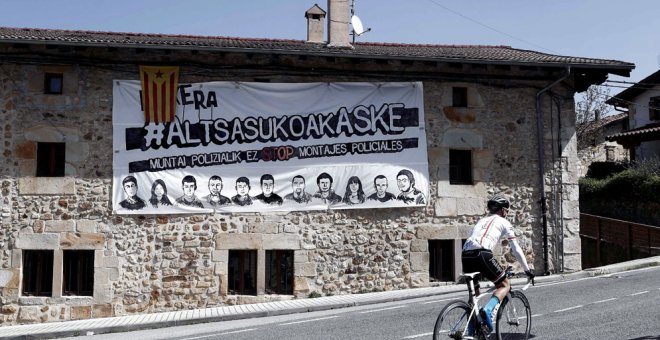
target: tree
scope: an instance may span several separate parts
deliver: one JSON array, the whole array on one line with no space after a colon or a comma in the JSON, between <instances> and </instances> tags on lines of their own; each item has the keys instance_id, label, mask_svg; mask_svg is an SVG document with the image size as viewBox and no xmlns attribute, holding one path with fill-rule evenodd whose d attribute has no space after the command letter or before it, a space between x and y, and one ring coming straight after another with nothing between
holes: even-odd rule
<instances>
[{"instance_id":1,"label":"tree","mask_svg":"<svg viewBox=\"0 0 660 340\"><path fill-rule=\"evenodd\" d=\"M576 123L577 143L578 151L581 151L593 145L599 138L601 119L609 114L612 110L612 106L604 102L610 97L610 89L602 86L592 85L582 94L581 98L577 101L575 106L576 116Z\"/></svg>"}]
</instances>

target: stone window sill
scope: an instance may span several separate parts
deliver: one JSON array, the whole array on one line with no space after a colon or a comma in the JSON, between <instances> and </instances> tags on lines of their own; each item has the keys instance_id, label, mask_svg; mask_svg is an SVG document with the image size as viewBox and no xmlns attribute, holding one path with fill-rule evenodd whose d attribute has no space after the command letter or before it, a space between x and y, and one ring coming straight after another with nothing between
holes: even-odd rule
<instances>
[{"instance_id":1,"label":"stone window sill","mask_svg":"<svg viewBox=\"0 0 660 340\"><path fill-rule=\"evenodd\" d=\"M37 297L31 296L21 296L23 297L19 297L19 304L24 305L41 305L46 303L46 300L51 298L52 297L41 296Z\"/></svg>"},{"instance_id":2,"label":"stone window sill","mask_svg":"<svg viewBox=\"0 0 660 340\"><path fill-rule=\"evenodd\" d=\"M73 177L20 177L18 185L19 195L71 195L75 194L75 181Z\"/></svg>"},{"instance_id":3,"label":"stone window sill","mask_svg":"<svg viewBox=\"0 0 660 340\"><path fill-rule=\"evenodd\" d=\"M39 305L50 304L49 300L56 299L60 301L69 301L69 304L74 305L87 305L93 302L93 296L62 296L58 297L44 296L20 296L18 302L21 305Z\"/></svg>"}]
</instances>

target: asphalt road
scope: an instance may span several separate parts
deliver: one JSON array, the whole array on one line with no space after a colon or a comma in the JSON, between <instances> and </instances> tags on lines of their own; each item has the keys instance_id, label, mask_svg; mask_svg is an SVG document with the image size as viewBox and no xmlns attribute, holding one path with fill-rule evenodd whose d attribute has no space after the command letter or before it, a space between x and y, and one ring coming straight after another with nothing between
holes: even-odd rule
<instances>
[{"instance_id":1,"label":"asphalt road","mask_svg":"<svg viewBox=\"0 0 660 340\"><path fill-rule=\"evenodd\" d=\"M525 292L532 307L532 339L615 339L660 340L660 267L651 268L571 281L562 281L538 284ZM95 340L106 339L174 339L199 340L223 339L240 340L321 339L325 340L366 339L430 339L437 314L447 301L458 298L465 299L467 293L460 293L374 305L363 306L327 311L211 323L88 337Z\"/></svg>"}]
</instances>

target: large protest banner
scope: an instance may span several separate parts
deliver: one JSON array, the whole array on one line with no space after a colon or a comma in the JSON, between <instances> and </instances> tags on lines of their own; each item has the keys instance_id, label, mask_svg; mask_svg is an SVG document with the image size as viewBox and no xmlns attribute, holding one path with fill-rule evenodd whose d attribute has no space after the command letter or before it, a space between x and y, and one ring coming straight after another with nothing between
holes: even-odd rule
<instances>
[{"instance_id":1,"label":"large protest banner","mask_svg":"<svg viewBox=\"0 0 660 340\"><path fill-rule=\"evenodd\" d=\"M174 120L170 122L146 122L141 103L140 82L135 80L115 80L113 90L113 211L118 214L170 214L210 212L252 212L425 206L429 196L428 162L424 122L423 88L421 82L393 83L266 83L214 82L178 85L176 97L177 105Z\"/></svg>"}]
</instances>

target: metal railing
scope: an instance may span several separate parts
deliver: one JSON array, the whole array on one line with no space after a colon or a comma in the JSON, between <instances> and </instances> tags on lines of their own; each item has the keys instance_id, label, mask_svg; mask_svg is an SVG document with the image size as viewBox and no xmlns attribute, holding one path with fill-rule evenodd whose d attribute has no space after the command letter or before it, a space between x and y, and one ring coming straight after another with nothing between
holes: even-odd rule
<instances>
[{"instance_id":1,"label":"metal railing","mask_svg":"<svg viewBox=\"0 0 660 340\"><path fill-rule=\"evenodd\" d=\"M653 256L660 255L660 227L586 214L580 214L580 234L582 246L582 268L588 268Z\"/></svg>"}]
</instances>

